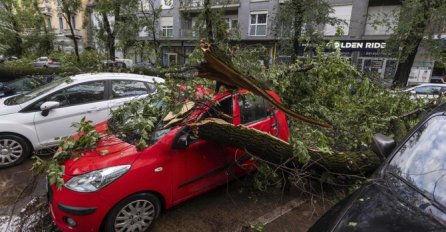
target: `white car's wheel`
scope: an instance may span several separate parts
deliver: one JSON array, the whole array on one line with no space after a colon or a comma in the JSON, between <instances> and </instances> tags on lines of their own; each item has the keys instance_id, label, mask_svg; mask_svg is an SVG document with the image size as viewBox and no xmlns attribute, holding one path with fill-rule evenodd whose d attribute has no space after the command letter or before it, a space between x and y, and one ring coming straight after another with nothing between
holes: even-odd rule
<instances>
[{"instance_id":1,"label":"white car's wheel","mask_svg":"<svg viewBox=\"0 0 446 232\"><path fill-rule=\"evenodd\" d=\"M19 164L25 160L31 153L31 149L29 145L26 140L19 136L10 134L0 134L0 168L4 168L14 166Z\"/></svg>"}]
</instances>

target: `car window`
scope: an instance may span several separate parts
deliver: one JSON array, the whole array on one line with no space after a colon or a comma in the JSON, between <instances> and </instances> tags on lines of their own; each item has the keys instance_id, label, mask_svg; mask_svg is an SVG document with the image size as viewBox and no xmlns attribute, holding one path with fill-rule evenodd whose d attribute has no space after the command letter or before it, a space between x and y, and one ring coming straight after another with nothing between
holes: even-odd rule
<instances>
[{"instance_id":1,"label":"car window","mask_svg":"<svg viewBox=\"0 0 446 232\"><path fill-rule=\"evenodd\" d=\"M422 191L423 194L446 207L446 145L445 141L446 135L446 117L442 116L435 116L428 121L417 130L399 150L391 161L387 170L388 171L402 178Z\"/></svg>"},{"instance_id":2,"label":"car window","mask_svg":"<svg viewBox=\"0 0 446 232\"><path fill-rule=\"evenodd\" d=\"M441 87L437 86L424 86L420 87L417 87L415 90L416 94L439 94L441 89Z\"/></svg>"},{"instance_id":3,"label":"car window","mask_svg":"<svg viewBox=\"0 0 446 232\"><path fill-rule=\"evenodd\" d=\"M224 120L230 123L234 123L232 121L233 109L233 105L232 96L226 98L215 104L206 111L203 115L201 119L212 118L219 118Z\"/></svg>"},{"instance_id":4,"label":"car window","mask_svg":"<svg viewBox=\"0 0 446 232\"><path fill-rule=\"evenodd\" d=\"M14 100L12 102L11 100L11 104L21 104L31 100L40 96L57 87L65 84L70 81L70 78L66 77L68 78L61 78L45 85L41 86L26 94L25 95L21 95L12 99Z\"/></svg>"},{"instance_id":5,"label":"car window","mask_svg":"<svg viewBox=\"0 0 446 232\"><path fill-rule=\"evenodd\" d=\"M113 80L112 83L112 94L111 98L121 98L126 97L137 96L141 95L148 94L148 90L144 82L139 81L123 80Z\"/></svg>"},{"instance_id":6,"label":"car window","mask_svg":"<svg viewBox=\"0 0 446 232\"><path fill-rule=\"evenodd\" d=\"M263 98L259 96L253 95L240 95L239 98L240 114L241 120L241 124L246 124L260 120L268 117L267 106Z\"/></svg>"},{"instance_id":7,"label":"car window","mask_svg":"<svg viewBox=\"0 0 446 232\"><path fill-rule=\"evenodd\" d=\"M62 90L58 91L47 98L46 101L58 101L61 107L76 105L89 103L104 100L105 96L105 86L103 81L94 81L96 82L91 82L79 84Z\"/></svg>"}]
</instances>

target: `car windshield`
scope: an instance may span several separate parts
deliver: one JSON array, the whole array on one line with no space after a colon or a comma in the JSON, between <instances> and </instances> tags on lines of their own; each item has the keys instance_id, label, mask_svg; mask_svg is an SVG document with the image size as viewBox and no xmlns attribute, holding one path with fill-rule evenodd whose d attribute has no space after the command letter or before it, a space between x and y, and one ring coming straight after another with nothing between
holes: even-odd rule
<instances>
[{"instance_id":1,"label":"car windshield","mask_svg":"<svg viewBox=\"0 0 446 232\"><path fill-rule=\"evenodd\" d=\"M45 93L58 86L65 83L71 79L68 77L66 78L61 78L45 85L43 85L26 94L17 96L9 102L12 104L21 104L33 99L39 96L44 93Z\"/></svg>"},{"instance_id":2,"label":"car windshield","mask_svg":"<svg viewBox=\"0 0 446 232\"><path fill-rule=\"evenodd\" d=\"M435 116L429 120L416 131L399 150L392 160L387 171L403 179L409 184L419 189L424 195L442 205L446 207L446 120L446 116Z\"/></svg>"}]
</instances>

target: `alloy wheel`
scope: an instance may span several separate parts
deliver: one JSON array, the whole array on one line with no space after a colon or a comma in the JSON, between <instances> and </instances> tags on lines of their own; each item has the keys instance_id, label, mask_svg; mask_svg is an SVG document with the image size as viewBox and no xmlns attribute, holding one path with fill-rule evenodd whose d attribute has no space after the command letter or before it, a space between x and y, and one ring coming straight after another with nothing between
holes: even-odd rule
<instances>
[{"instance_id":1,"label":"alloy wheel","mask_svg":"<svg viewBox=\"0 0 446 232\"><path fill-rule=\"evenodd\" d=\"M145 200L137 200L131 202L122 208L117 215L116 220L115 218L114 228L116 232L133 232L140 231L138 232L146 231L154 220L156 216L156 210L154 206L151 201Z\"/></svg>"},{"instance_id":2,"label":"alloy wheel","mask_svg":"<svg viewBox=\"0 0 446 232\"><path fill-rule=\"evenodd\" d=\"M14 140L10 139L0 139L0 164L5 165L7 165L12 163L18 160L23 154L24 150L21 144L18 142Z\"/></svg>"}]
</instances>

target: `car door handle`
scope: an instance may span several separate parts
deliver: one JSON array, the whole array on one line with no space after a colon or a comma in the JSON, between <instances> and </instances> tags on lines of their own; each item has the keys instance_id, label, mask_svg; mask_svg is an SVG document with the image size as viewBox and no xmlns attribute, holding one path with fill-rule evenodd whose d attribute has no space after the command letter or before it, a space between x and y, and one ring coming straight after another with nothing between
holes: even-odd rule
<instances>
[{"instance_id":1,"label":"car door handle","mask_svg":"<svg viewBox=\"0 0 446 232\"><path fill-rule=\"evenodd\" d=\"M90 108L87 112L89 113L98 111L102 110L98 107L94 107Z\"/></svg>"}]
</instances>

